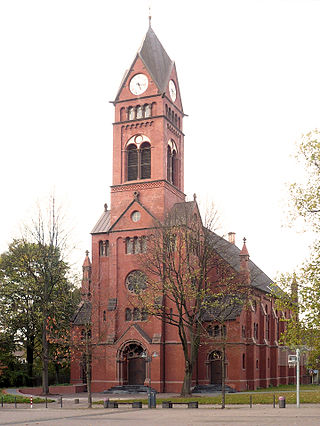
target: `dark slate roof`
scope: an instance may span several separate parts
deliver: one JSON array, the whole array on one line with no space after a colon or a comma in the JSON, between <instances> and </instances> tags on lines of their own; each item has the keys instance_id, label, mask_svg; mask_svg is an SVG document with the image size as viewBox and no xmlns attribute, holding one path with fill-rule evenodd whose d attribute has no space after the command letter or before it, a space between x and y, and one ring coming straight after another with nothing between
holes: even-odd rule
<instances>
[{"instance_id":1,"label":"dark slate roof","mask_svg":"<svg viewBox=\"0 0 320 426\"><path fill-rule=\"evenodd\" d=\"M211 239L214 249L235 271L240 272L240 249L236 245L231 243L220 236L213 232L210 232ZM255 287L269 294L271 291L272 280L253 262L249 259L249 265L251 280L251 284Z\"/></svg>"},{"instance_id":2,"label":"dark slate roof","mask_svg":"<svg viewBox=\"0 0 320 426\"><path fill-rule=\"evenodd\" d=\"M228 295L219 298L212 302L212 306L206 309L202 316L203 321L210 321L219 319L221 323L222 322L237 319L241 313L244 304L243 300L238 299L233 296L229 296Z\"/></svg>"},{"instance_id":3,"label":"dark slate roof","mask_svg":"<svg viewBox=\"0 0 320 426\"><path fill-rule=\"evenodd\" d=\"M79 306L78 309L73 318L72 321L74 325L85 325L90 323L91 317L91 302L87 301L82 301Z\"/></svg>"},{"instance_id":4,"label":"dark slate roof","mask_svg":"<svg viewBox=\"0 0 320 426\"><path fill-rule=\"evenodd\" d=\"M215 233L209 230L213 248L235 271L240 272L240 250L236 245L231 243ZM197 201L186 202L176 203L171 210L169 216L169 221L171 225L178 224L186 224L186 222L191 216L197 206ZM272 280L257 266L249 259L249 265L251 277L251 284L255 287L267 293L271 293L271 288Z\"/></svg>"},{"instance_id":5,"label":"dark slate roof","mask_svg":"<svg viewBox=\"0 0 320 426\"><path fill-rule=\"evenodd\" d=\"M111 219L110 210L106 210L105 208L105 210L101 216L91 232L91 234L95 234L104 233L108 232L110 228L110 223Z\"/></svg>"},{"instance_id":6,"label":"dark slate roof","mask_svg":"<svg viewBox=\"0 0 320 426\"><path fill-rule=\"evenodd\" d=\"M168 220L170 225L186 225L189 219L190 220L191 218L195 208L197 208L197 203L194 201L191 201L187 202L182 202L174 204L168 216Z\"/></svg>"},{"instance_id":7,"label":"dark slate roof","mask_svg":"<svg viewBox=\"0 0 320 426\"><path fill-rule=\"evenodd\" d=\"M153 30L150 25L148 30L141 46L139 50L138 49L138 54L147 68L158 88L160 92L164 92L166 88L173 65L173 60L172 62Z\"/></svg>"},{"instance_id":8,"label":"dark slate roof","mask_svg":"<svg viewBox=\"0 0 320 426\"><path fill-rule=\"evenodd\" d=\"M157 87L158 87L159 93L165 92L167 86L171 71L174 65L174 63L168 55L153 30L150 26L138 51L134 61L129 70L126 71L115 99L117 100L124 84L126 81L134 63L136 60L137 56L140 57L145 66Z\"/></svg>"}]
</instances>

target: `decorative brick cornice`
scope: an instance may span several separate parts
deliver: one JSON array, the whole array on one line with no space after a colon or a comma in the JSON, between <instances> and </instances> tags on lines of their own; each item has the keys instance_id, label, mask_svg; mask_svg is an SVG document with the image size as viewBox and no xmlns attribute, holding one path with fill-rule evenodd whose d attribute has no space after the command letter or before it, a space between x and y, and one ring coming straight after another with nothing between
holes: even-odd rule
<instances>
[{"instance_id":1,"label":"decorative brick cornice","mask_svg":"<svg viewBox=\"0 0 320 426\"><path fill-rule=\"evenodd\" d=\"M112 193L129 191L137 191L156 188L166 187L172 192L180 196L182 195L185 196L185 194L177 188L166 181L164 180L155 180L157 181L140 182L117 185L111 186L111 191Z\"/></svg>"}]
</instances>

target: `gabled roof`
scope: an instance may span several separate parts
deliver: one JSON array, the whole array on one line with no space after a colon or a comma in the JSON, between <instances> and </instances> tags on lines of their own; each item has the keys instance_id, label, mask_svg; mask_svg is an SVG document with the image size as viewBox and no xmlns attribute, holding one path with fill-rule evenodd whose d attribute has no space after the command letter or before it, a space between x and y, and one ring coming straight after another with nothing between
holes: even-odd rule
<instances>
[{"instance_id":1,"label":"gabled roof","mask_svg":"<svg viewBox=\"0 0 320 426\"><path fill-rule=\"evenodd\" d=\"M91 306L91 302L87 301L82 301L79 306L75 314L72 319L73 324L76 325L86 325L90 323L91 319L91 311L92 307Z\"/></svg>"},{"instance_id":2,"label":"gabled roof","mask_svg":"<svg viewBox=\"0 0 320 426\"><path fill-rule=\"evenodd\" d=\"M152 79L156 85L160 93L165 92L174 63L170 58L156 35L150 25L149 28L137 53L135 58L129 70L126 71L115 99L117 101L120 93L132 69L132 68L138 57L141 59Z\"/></svg>"},{"instance_id":3,"label":"gabled roof","mask_svg":"<svg viewBox=\"0 0 320 426\"><path fill-rule=\"evenodd\" d=\"M110 210L105 209L103 213L96 224L91 232L91 234L95 234L104 233L108 232L110 228L111 218Z\"/></svg>"}]
</instances>

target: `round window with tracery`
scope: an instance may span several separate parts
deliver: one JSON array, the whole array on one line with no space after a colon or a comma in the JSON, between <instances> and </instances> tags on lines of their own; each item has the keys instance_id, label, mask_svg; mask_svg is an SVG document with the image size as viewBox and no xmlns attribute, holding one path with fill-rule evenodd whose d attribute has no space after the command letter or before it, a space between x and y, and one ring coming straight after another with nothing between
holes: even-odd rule
<instances>
[{"instance_id":1,"label":"round window with tracery","mask_svg":"<svg viewBox=\"0 0 320 426\"><path fill-rule=\"evenodd\" d=\"M126 286L129 291L133 293L137 294L146 289L147 284L146 286L147 277L142 271L136 270L129 273L126 279Z\"/></svg>"}]
</instances>

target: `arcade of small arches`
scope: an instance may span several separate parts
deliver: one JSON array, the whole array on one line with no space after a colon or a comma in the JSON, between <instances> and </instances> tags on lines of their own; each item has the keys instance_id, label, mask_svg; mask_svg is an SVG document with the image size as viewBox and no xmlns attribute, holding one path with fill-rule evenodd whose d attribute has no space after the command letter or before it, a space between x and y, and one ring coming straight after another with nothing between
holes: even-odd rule
<instances>
[{"instance_id":1,"label":"arcade of small arches","mask_svg":"<svg viewBox=\"0 0 320 426\"><path fill-rule=\"evenodd\" d=\"M227 329L225 325L219 326L221 325L216 325L212 327L210 324L207 328L207 332L208 336L213 337L226 337L227 333Z\"/></svg>"},{"instance_id":2,"label":"arcade of small arches","mask_svg":"<svg viewBox=\"0 0 320 426\"><path fill-rule=\"evenodd\" d=\"M136 237L127 237L125 240L125 250L126 254L135 254L146 253L147 249L147 237L145 236L138 237L134 236Z\"/></svg>"},{"instance_id":3,"label":"arcade of small arches","mask_svg":"<svg viewBox=\"0 0 320 426\"><path fill-rule=\"evenodd\" d=\"M126 121L141 120L139 119L149 118L155 115L156 105L155 101L149 105L148 103L141 105L131 106L121 108L120 113L120 122ZM165 107L165 115L171 123L175 125L179 130L181 123L180 118L177 113L166 104Z\"/></svg>"},{"instance_id":4,"label":"arcade of small arches","mask_svg":"<svg viewBox=\"0 0 320 426\"><path fill-rule=\"evenodd\" d=\"M180 129L180 119L176 113L166 104L165 107L165 113L167 117L174 125Z\"/></svg>"},{"instance_id":5,"label":"arcade of small arches","mask_svg":"<svg viewBox=\"0 0 320 426\"><path fill-rule=\"evenodd\" d=\"M136 307L132 309L128 308L125 309L125 320L126 322L135 321L147 321L148 319L148 315L145 309L140 310L140 309Z\"/></svg>"},{"instance_id":6,"label":"arcade of small arches","mask_svg":"<svg viewBox=\"0 0 320 426\"><path fill-rule=\"evenodd\" d=\"M145 105L130 106L126 108L121 108L120 113L120 120L123 121L130 121L138 119L148 118L151 117L154 112L156 104L155 103L149 104L143 104Z\"/></svg>"}]
</instances>

